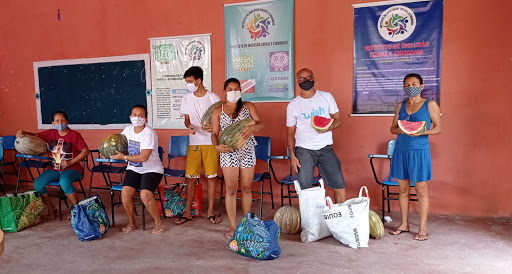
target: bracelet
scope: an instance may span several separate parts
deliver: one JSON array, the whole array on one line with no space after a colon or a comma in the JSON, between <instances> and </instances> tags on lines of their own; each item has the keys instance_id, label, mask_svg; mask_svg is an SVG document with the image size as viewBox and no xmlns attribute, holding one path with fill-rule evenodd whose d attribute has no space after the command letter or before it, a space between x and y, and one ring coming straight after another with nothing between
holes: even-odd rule
<instances>
[{"instance_id":1,"label":"bracelet","mask_svg":"<svg viewBox=\"0 0 512 274\"><path fill-rule=\"evenodd\" d=\"M127 156L125 154L124 159L125 160L123 161L128 162Z\"/></svg>"}]
</instances>

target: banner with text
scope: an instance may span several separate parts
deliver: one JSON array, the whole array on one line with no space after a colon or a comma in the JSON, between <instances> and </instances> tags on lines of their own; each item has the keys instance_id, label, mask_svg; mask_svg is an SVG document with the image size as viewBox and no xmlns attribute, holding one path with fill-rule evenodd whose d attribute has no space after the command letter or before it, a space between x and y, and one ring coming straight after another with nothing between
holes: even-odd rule
<instances>
[{"instance_id":1,"label":"banner with text","mask_svg":"<svg viewBox=\"0 0 512 274\"><path fill-rule=\"evenodd\" d=\"M442 41L443 0L433 0L431 1L407 1L390 3L390 1L354 5L354 51L353 114L394 114L398 102L405 100L407 96L403 90L403 77L410 73L416 73L422 76L425 86L421 96L440 102L441 45Z\"/></svg>"},{"instance_id":2,"label":"banner with text","mask_svg":"<svg viewBox=\"0 0 512 274\"><path fill-rule=\"evenodd\" d=\"M226 71L227 78L235 77L241 81L242 96L243 100L255 102L278 102L289 101L294 98L294 67L293 62L294 0L276 0L274 1L257 1L225 5L224 9L225 27Z\"/></svg>"},{"instance_id":3,"label":"banner with text","mask_svg":"<svg viewBox=\"0 0 512 274\"><path fill-rule=\"evenodd\" d=\"M211 81L211 49L210 34L196 35L172 37L160 38L150 38L151 56L152 101L153 111L152 115L153 119L153 128L172 129L185 129L184 122L184 117L180 112L182 99L185 93L189 92L183 77L186 70L192 66L198 66L202 68L204 73L203 84L207 90L212 90Z\"/></svg>"}]
</instances>

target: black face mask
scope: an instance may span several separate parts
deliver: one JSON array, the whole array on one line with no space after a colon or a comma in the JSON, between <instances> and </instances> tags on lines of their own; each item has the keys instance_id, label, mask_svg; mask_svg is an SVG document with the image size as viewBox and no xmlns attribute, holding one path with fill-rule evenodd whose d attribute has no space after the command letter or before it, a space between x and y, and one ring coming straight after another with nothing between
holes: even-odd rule
<instances>
[{"instance_id":1,"label":"black face mask","mask_svg":"<svg viewBox=\"0 0 512 274\"><path fill-rule=\"evenodd\" d=\"M314 86L314 80L305 80L304 82L300 83L299 82L299 87L304 90L308 91L312 89Z\"/></svg>"}]
</instances>

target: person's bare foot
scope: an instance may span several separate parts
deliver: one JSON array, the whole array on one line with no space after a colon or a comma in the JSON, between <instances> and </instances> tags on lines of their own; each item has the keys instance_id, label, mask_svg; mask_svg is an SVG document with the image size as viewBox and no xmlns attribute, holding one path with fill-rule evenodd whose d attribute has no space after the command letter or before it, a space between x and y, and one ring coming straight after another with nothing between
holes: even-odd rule
<instances>
[{"instance_id":1,"label":"person's bare foot","mask_svg":"<svg viewBox=\"0 0 512 274\"><path fill-rule=\"evenodd\" d=\"M226 234L226 238L232 239L230 238L232 238L234 233L236 230L236 228L232 228L232 226Z\"/></svg>"},{"instance_id":2,"label":"person's bare foot","mask_svg":"<svg viewBox=\"0 0 512 274\"><path fill-rule=\"evenodd\" d=\"M162 225L158 226L160 227L156 227L156 225L152 232L152 234L156 235L161 234L164 232L165 227Z\"/></svg>"},{"instance_id":3,"label":"person's bare foot","mask_svg":"<svg viewBox=\"0 0 512 274\"><path fill-rule=\"evenodd\" d=\"M136 226L134 225L130 225L130 224L124 227L122 227L122 232L125 233L129 233L133 231L135 228L136 230Z\"/></svg>"},{"instance_id":4,"label":"person's bare foot","mask_svg":"<svg viewBox=\"0 0 512 274\"><path fill-rule=\"evenodd\" d=\"M48 209L48 219L51 220L55 219L57 215L57 209Z\"/></svg>"}]
</instances>

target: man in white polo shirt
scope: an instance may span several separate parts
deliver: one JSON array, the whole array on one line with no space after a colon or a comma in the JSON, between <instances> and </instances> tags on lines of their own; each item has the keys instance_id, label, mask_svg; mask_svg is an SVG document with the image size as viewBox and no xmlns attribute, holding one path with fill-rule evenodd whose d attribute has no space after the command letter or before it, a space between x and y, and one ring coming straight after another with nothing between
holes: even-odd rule
<instances>
[{"instance_id":1,"label":"man in white polo shirt","mask_svg":"<svg viewBox=\"0 0 512 274\"><path fill-rule=\"evenodd\" d=\"M287 137L292 166L302 189L311 188L313 183L314 169L318 165L319 171L327 186L334 189L336 203L341 203L345 201L345 183L341 169L341 165L339 160L332 147L333 142L332 131L340 126L341 119L337 105L331 93L318 90L314 88L315 81L313 72L307 68L303 68L297 72L297 81L300 88L301 92L295 99L291 101L287 107L287 118L286 122L288 137ZM333 123L325 132L319 133L314 129L311 122L312 116L319 116L334 119Z\"/></svg>"}]
</instances>

